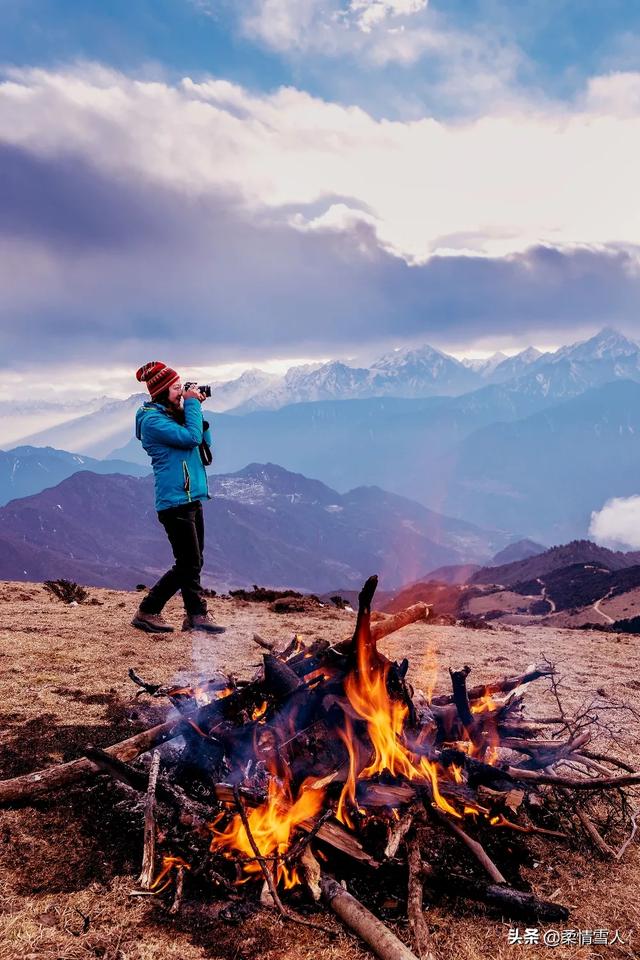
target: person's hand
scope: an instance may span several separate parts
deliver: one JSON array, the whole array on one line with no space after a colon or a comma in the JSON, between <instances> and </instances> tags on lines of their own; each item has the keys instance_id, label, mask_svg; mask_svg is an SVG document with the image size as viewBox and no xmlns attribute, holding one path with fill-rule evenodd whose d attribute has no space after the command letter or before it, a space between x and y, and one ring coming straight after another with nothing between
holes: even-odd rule
<instances>
[{"instance_id":1,"label":"person's hand","mask_svg":"<svg viewBox=\"0 0 640 960\"><path fill-rule=\"evenodd\" d=\"M204 401L205 397L204 393L201 392L194 388L191 388L183 392L183 399L194 398L198 400L202 403Z\"/></svg>"}]
</instances>

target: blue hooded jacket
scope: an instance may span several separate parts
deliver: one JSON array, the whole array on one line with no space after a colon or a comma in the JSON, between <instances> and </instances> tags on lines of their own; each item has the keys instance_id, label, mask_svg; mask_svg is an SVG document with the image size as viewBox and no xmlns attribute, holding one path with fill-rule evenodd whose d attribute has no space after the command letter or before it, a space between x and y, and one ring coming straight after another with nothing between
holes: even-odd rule
<instances>
[{"instance_id":1,"label":"blue hooded jacket","mask_svg":"<svg viewBox=\"0 0 640 960\"><path fill-rule=\"evenodd\" d=\"M210 445L211 437L209 429L204 430L201 403L192 397L184 400L184 425L177 422L163 405L152 401L143 404L136 414L136 437L142 442L142 446L151 458L155 482L155 499L157 512L193 501L209 499L207 476L200 454L199 446L203 439Z\"/></svg>"}]
</instances>

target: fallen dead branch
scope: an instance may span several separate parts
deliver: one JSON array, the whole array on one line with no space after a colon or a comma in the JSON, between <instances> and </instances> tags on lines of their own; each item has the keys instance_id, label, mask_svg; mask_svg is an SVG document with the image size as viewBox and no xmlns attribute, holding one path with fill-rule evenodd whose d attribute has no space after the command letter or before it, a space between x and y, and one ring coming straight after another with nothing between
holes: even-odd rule
<instances>
[{"instance_id":1,"label":"fallen dead branch","mask_svg":"<svg viewBox=\"0 0 640 960\"><path fill-rule=\"evenodd\" d=\"M390 929L353 896L332 878L322 874L320 885L324 901L337 916L370 947L381 960L417 960L416 956L396 936Z\"/></svg>"},{"instance_id":2,"label":"fallen dead branch","mask_svg":"<svg viewBox=\"0 0 640 960\"><path fill-rule=\"evenodd\" d=\"M156 749L152 756L145 806L144 824L143 856L141 873L138 882L143 889L150 889L155 872L156 826L156 789L160 765L160 752Z\"/></svg>"}]
</instances>

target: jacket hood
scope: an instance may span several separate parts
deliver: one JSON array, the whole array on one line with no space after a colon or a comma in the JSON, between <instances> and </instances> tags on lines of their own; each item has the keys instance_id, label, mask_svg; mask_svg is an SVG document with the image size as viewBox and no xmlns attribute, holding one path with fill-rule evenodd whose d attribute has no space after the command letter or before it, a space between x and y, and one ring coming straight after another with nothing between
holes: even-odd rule
<instances>
[{"instance_id":1,"label":"jacket hood","mask_svg":"<svg viewBox=\"0 0 640 960\"><path fill-rule=\"evenodd\" d=\"M160 406L151 401L145 403L137 410L135 418L135 431L137 440L141 440L141 426L144 418L150 411L159 409Z\"/></svg>"}]
</instances>

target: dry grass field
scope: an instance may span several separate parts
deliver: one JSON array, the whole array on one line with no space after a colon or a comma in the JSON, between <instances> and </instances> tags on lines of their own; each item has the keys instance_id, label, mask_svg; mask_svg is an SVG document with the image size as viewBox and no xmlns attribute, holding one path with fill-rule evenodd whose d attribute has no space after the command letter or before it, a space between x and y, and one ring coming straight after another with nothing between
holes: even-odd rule
<instances>
[{"instance_id":1,"label":"dry grass field","mask_svg":"<svg viewBox=\"0 0 640 960\"><path fill-rule=\"evenodd\" d=\"M95 605L66 606L37 584L0 583L0 778L6 778L79 756L88 743L104 747L166 717L167 708L159 701L134 700L135 689L126 673L131 666L150 681L194 680L221 669L247 678L260 660L260 651L250 639L254 631L270 638L289 638L296 631L306 639L340 639L352 633L354 615L325 607L311 615L273 615L262 605L227 599L211 601L212 614L229 629L221 639L178 633L157 639L128 626L140 596L135 593L90 589ZM129 897L139 871L142 826L118 806L118 787L102 779L41 800L29 808L0 811L0 960L127 960L223 958L227 960L353 960L371 955L327 917L326 924L339 932L336 938L287 924L263 910L237 925L171 920L151 902ZM614 752L640 766L640 728L630 711L611 709L621 699L640 711L636 637L536 627L471 630L422 624L403 629L380 644L387 656L410 659L409 679L416 687L426 686L434 660L438 665L436 692L448 690L448 667L472 666L471 684L519 672L544 654L557 663L567 710L597 698L619 741ZM626 958L640 955L640 861L638 844L629 848L622 863L604 863L584 842L534 839L528 844L534 855L522 872L536 894L566 904L572 912L566 929L619 931L624 944L580 946L508 945L508 931L517 925L480 906L449 896L427 910L434 949L440 959L475 960L554 955L558 958ZM558 712L545 680L529 688L530 712L538 716ZM180 603L174 599L167 613L176 626L181 622ZM406 926L398 925L399 935L406 938Z\"/></svg>"}]
</instances>

